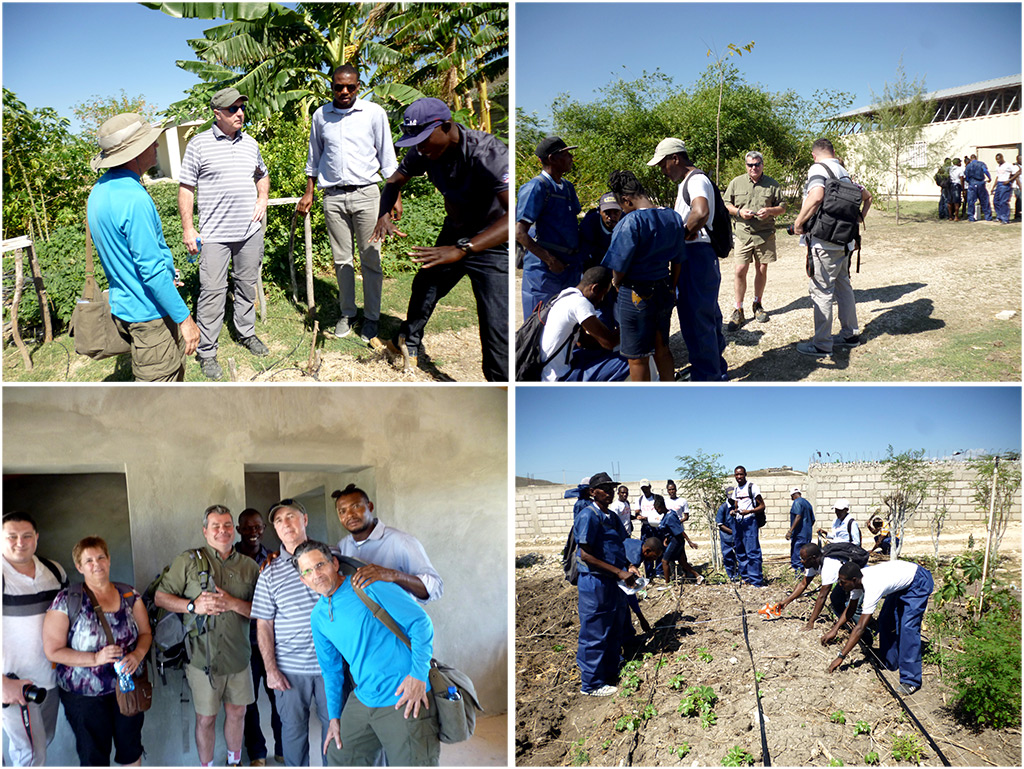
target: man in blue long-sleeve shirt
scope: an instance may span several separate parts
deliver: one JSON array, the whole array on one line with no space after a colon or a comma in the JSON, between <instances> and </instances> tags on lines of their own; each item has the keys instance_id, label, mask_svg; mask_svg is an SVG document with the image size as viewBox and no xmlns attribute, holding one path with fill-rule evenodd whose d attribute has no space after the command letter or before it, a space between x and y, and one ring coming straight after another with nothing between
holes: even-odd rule
<instances>
[{"instance_id":1,"label":"man in blue long-sleeve shirt","mask_svg":"<svg viewBox=\"0 0 1024 769\"><path fill-rule=\"evenodd\" d=\"M164 128L151 125L136 113L122 113L104 122L99 131L100 152L92 161L93 170L108 169L98 180L89 197L87 210L89 227L110 286L109 297L112 315L121 335L130 340L133 374L137 381L183 381L185 358L195 352L199 341L199 331L176 287L173 257L165 241L160 220L153 200L141 183L141 176L156 164L157 138Z\"/></svg>"},{"instance_id":2,"label":"man in blue long-sleeve shirt","mask_svg":"<svg viewBox=\"0 0 1024 769\"><path fill-rule=\"evenodd\" d=\"M397 584L377 581L362 589L392 617L411 643L408 647L372 613L352 587L352 580L339 573L339 563L326 544L310 540L298 546L294 553L302 582L321 595L311 614L311 627L317 656L323 675L330 721L324 747L330 766L371 766L382 746L392 766L437 766L439 761L438 723L428 678L433 642L432 622L416 601ZM356 688L343 707L343 665L346 661Z\"/></svg>"}]
</instances>

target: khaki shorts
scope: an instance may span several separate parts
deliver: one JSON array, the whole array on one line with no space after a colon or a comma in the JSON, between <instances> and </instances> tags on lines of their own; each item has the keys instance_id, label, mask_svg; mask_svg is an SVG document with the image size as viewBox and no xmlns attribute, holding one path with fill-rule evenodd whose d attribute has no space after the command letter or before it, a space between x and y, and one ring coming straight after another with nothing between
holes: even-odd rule
<instances>
[{"instance_id":1,"label":"khaki shorts","mask_svg":"<svg viewBox=\"0 0 1024 769\"><path fill-rule=\"evenodd\" d=\"M171 382L184 380L185 362L185 343L179 332L178 325L166 317L146 322L130 323L115 317L115 324L122 336L129 338L131 343L131 357L133 373L136 381Z\"/></svg>"},{"instance_id":2,"label":"khaki shorts","mask_svg":"<svg viewBox=\"0 0 1024 769\"><path fill-rule=\"evenodd\" d=\"M249 665L239 673L228 675L213 675L213 688L207 676L202 670L191 665L186 665L186 674L192 693L195 713L205 716L216 716L219 712L222 703L243 706L247 706L255 701L255 694Z\"/></svg>"},{"instance_id":3,"label":"khaki shorts","mask_svg":"<svg viewBox=\"0 0 1024 769\"><path fill-rule=\"evenodd\" d=\"M743 263L749 264L755 261L761 264L768 264L777 261L776 248L776 243L774 235L773 235L762 244L756 244L752 242L748 242L742 245L737 245L735 249L736 258Z\"/></svg>"}]
</instances>

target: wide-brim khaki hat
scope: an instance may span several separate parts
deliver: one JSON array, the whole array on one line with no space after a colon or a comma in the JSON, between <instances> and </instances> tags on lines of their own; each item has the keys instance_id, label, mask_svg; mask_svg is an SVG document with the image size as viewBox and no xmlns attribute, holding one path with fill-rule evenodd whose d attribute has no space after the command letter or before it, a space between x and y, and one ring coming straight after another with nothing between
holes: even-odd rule
<instances>
[{"instance_id":1,"label":"wide-brim khaki hat","mask_svg":"<svg viewBox=\"0 0 1024 769\"><path fill-rule=\"evenodd\" d=\"M91 160L91 167L95 170L119 166L135 158L148 148L167 127L162 124L153 125L135 113L122 113L105 121L100 127L98 134L100 152Z\"/></svg>"}]
</instances>

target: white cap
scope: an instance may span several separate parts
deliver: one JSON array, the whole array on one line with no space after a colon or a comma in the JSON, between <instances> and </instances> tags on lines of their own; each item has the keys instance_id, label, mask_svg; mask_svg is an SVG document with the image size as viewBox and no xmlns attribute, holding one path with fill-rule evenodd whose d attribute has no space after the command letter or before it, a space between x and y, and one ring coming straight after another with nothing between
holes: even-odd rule
<instances>
[{"instance_id":1,"label":"white cap","mask_svg":"<svg viewBox=\"0 0 1024 769\"><path fill-rule=\"evenodd\" d=\"M793 487L790 492L791 496L794 494L801 494L801 491L799 487Z\"/></svg>"},{"instance_id":2,"label":"white cap","mask_svg":"<svg viewBox=\"0 0 1024 769\"><path fill-rule=\"evenodd\" d=\"M649 487L651 486L651 482L647 479L642 479L640 482L640 487L642 488Z\"/></svg>"},{"instance_id":3,"label":"white cap","mask_svg":"<svg viewBox=\"0 0 1024 769\"><path fill-rule=\"evenodd\" d=\"M654 157L646 163L649 166L656 166L666 157L670 155L677 154L686 153L686 147L683 141L677 138L665 138L657 145Z\"/></svg>"},{"instance_id":4,"label":"white cap","mask_svg":"<svg viewBox=\"0 0 1024 769\"><path fill-rule=\"evenodd\" d=\"M845 498L839 498L834 504L834 509L839 510L848 510L850 507L850 502Z\"/></svg>"}]
</instances>

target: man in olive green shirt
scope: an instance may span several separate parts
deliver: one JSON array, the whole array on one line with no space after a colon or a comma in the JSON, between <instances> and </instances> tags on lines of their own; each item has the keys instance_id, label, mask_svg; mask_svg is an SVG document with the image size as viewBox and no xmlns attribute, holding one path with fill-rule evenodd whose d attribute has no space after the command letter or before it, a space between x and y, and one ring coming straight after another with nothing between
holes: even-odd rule
<instances>
[{"instance_id":1,"label":"man in olive green shirt","mask_svg":"<svg viewBox=\"0 0 1024 769\"><path fill-rule=\"evenodd\" d=\"M228 751L227 765L240 766L245 710L256 699L249 667L251 649L249 634L251 603L259 571L256 561L234 550L235 528L230 510L222 505L211 505L204 513L203 531L207 545L199 549L188 550L174 559L153 598L157 606L183 615L184 626L198 628L199 633L190 633L191 662L185 671L192 691L196 717L196 742L201 766L212 766L216 738L215 727L221 703L225 710L224 736Z\"/></svg>"},{"instance_id":2,"label":"man in olive green shirt","mask_svg":"<svg viewBox=\"0 0 1024 769\"><path fill-rule=\"evenodd\" d=\"M743 302L746 291L748 267L752 261L755 265L753 314L759 322L767 322L769 318L762 305L763 294L766 286L768 265L776 260L775 217L786 212L780 185L773 179L763 174L763 157L760 152L752 151L746 154L747 174L735 177L729 184L723 199L729 213L733 218L735 268L735 308L727 328L729 332L737 330L744 323Z\"/></svg>"}]
</instances>

